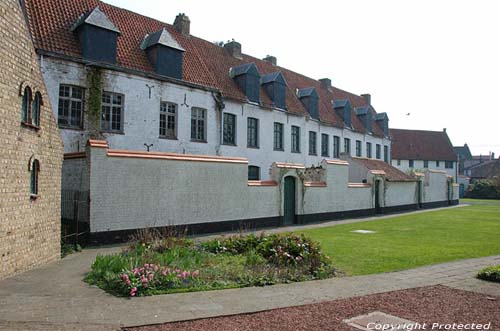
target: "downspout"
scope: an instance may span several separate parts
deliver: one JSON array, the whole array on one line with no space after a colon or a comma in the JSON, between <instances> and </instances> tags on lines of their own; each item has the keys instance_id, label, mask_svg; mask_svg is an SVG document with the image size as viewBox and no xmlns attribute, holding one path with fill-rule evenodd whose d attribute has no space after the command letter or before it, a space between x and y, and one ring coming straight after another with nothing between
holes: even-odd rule
<instances>
[{"instance_id":1,"label":"downspout","mask_svg":"<svg viewBox=\"0 0 500 331\"><path fill-rule=\"evenodd\" d=\"M222 138L222 128L223 126L222 121L223 117L222 115L222 111L225 107L225 105L223 97L221 93L222 92L216 91L218 92L212 92L212 96L215 102L216 116L216 122L218 137L216 144L215 151L216 155L220 156L220 149Z\"/></svg>"}]
</instances>

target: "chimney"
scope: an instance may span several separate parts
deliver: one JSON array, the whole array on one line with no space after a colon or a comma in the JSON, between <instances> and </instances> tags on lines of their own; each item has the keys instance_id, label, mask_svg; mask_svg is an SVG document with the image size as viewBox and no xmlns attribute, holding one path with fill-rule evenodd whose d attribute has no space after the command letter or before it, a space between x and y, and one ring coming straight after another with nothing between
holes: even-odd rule
<instances>
[{"instance_id":1,"label":"chimney","mask_svg":"<svg viewBox=\"0 0 500 331\"><path fill-rule=\"evenodd\" d=\"M188 15L187 17L184 13L180 13L176 16L173 26L174 24L175 29L182 34L187 36L190 35L190 21Z\"/></svg>"},{"instance_id":2,"label":"chimney","mask_svg":"<svg viewBox=\"0 0 500 331\"><path fill-rule=\"evenodd\" d=\"M326 89L329 90L330 90L332 86L331 84L331 80L328 78L322 78L324 79L319 79L320 84L321 82L321 87Z\"/></svg>"},{"instance_id":3,"label":"chimney","mask_svg":"<svg viewBox=\"0 0 500 331\"><path fill-rule=\"evenodd\" d=\"M446 133L447 131L447 129L445 128L443 128L443 132Z\"/></svg>"},{"instance_id":4,"label":"chimney","mask_svg":"<svg viewBox=\"0 0 500 331\"><path fill-rule=\"evenodd\" d=\"M233 40L229 42L228 41L225 45L224 43L224 48L234 57L240 59L242 59L241 52L241 44Z\"/></svg>"},{"instance_id":5,"label":"chimney","mask_svg":"<svg viewBox=\"0 0 500 331\"><path fill-rule=\"evenodd\" d=\"M369 105L371 105L371 95L369 94L362 94L359 96L363 97L368 104Z\"/></svg>"},{"instance_id":6,"label":"chimney","mask_svg":"<svg viewBox=\"0 0 500 331\"><path fill-rule=\"evenodd\" d=\"M269 55L267 55L263 60L273 65L274 66L278 65L277 64L277 60L276 57Z\"/></svg>"}]
</instances>

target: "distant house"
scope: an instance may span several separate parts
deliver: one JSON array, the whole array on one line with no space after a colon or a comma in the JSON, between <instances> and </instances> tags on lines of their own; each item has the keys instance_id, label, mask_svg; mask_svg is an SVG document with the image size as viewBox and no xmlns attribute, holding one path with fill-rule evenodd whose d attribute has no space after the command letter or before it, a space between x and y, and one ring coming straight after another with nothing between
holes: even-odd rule
<instances>
[{"instance_id":1,"label":"distant house","mask_svg":"<svg viewBox=\"0 0 500 331\"><path fill-rule=\"evenodd\" d=\"M472 160L473 157L467 144L464 144L464 146L454 146L453 148L458 157L458 171L459 175L464 175L464 171L465 163L468 160Z\"/></svg>"},{"instance_id":2,"label":"distant house","mask_svg":"<svg viewBox=\"0 0 500 331\"><path fill-rule=\"evenodd\" d=\"M473 155L471 158L464 161L464 174L468 172L466 171L477 165L486 162L490 161L495 160L495 153L490 153L487 155Z\"/></svg>"},{"instance_id":3,"label":"distant house","mask_svg":"<svg viewBox=\"0 0 500 331\"><path fill-rule=\"evenodd\" d=\"M441 131L407 130L402 129L390 129L390 133L392 141L392 165L401 170L406 172L412 170L424 170L429 169L446 171L448 175L453 177L456 182L458 178L458 159L445 129Z\"/></svg>"},{"instance_id":4,"label":"distant house","mask_svg":"<svg viewBox=\"0 0 500 331\"><path fill-rule=\"evenodd\" d=\"M469 167L465 171L466 175L470 177L472 183L476 180L485 179L500 179L500 159L494 159L479 163Z\"/></svg>"}]
</instances>

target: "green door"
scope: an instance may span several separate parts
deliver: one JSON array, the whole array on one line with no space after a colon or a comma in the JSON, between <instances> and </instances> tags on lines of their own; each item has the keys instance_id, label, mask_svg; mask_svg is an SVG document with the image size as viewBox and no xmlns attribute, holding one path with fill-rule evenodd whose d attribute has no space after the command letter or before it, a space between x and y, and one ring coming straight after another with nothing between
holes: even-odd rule
<instances>
[{"instance_id":1,"label":"green door","mask_svg":"<svg viewBox=\"0 0 500 331\"><path fill-rule=\"evenodd\" d=\"M380 204L380 185L381 181L380 180L376 180L375 183L375 210L377 214L381 214L382 212L382 210Z\"/></svg>"},{"instance_id":2,"label":"green door","mask_svg":"<svg viewBox=\"0 0 500 331\"><path fill-rule=\"evenodd\" d=\"M296 200L295 183L295 178L290 176L285 177L284 186L284 225L290 225L295 223L295 213L296 209L295 204Z\"/></svg>"}]
</instances>

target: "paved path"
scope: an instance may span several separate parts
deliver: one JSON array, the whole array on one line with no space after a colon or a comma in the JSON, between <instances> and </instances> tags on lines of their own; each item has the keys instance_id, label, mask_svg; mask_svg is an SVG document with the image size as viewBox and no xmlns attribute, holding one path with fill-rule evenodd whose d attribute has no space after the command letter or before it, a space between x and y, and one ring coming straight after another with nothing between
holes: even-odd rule
<instances>
[{"instance_id":1,"label":"paved path","mask_svg":"<svg viewBox=\"0 0 500 331\"><path fill-rule=\"evenodd\" d=\"M441 284L457 288L475 291L500 297L500 285L477 280L474 276L478 269L491 264L500 264L500 256L496 256L466 260L377 275L337 278L284 285L203 292L163 295L130 299L113 297L94 287L89 286L80 280L97 254L103 254L120 251L116 248L89 249L47 266L0 282L0 330L118 330L120 326L141 325L258 311L305 304L417 287Z\"/></svg>"},{"instance_id":2,"label":"paved path","mask_svg":"<svg viewBox=\"0 0 500 331\"><path fill-rule=\"evenodd\" d=\"M97 254L108 254L121 251L121 247L106 247L85 250L67 257L53 264L4 280L0 282L0 330L75 331L119 330L120 326L132 326L259 311L384 292L439 284L500 297L500 285L478 280L473 277L481 267L493 264L500 264L500 256L479 258L423 267L410 270L374 275L338 278L283 285L204 292L173 294L129 299L112 297L96 287L92 287L81 281ZM378 219L374 217L330 223L315 224L307 227L325 226ZM297 230L297 227L276 229L276 231Z\"/></svg>"}]
</instances>

